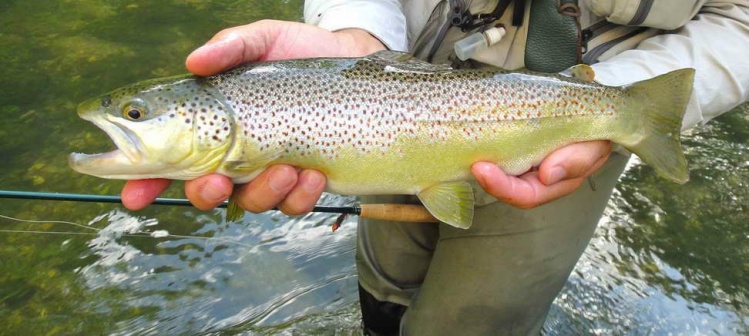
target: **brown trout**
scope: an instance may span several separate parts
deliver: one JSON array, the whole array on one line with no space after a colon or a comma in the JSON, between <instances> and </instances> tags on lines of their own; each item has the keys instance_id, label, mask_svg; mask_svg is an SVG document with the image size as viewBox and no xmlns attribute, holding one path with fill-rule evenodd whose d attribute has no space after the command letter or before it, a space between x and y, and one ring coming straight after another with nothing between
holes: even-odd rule
<instances>
[{"instance_id":1,"label":"brown trout","mask_svg":"<svg viewBox=\"0 0 749 336\"><path fill-rule=\"evenodd\" d=\"M282 163L319 170L328 177L327 191L351 195L384 194L415 194L436 218L455 227L468 228L472 221L474 199L469 182L471 164L480 161L494 162L509 174L522 174L554 150L574 142L605 139L624 146L666 178L683 184L689 177L679 138L681 122L692 89L694 69L683 69L624 87L609 87L555 74L512 72L495 69L456 69L424 62L401 53L385 51L361 58L324 58L253 63L210 77L182 76L150 80L128 86L80 104L78 114L106 132L119 149L104 154L71 154L70 164L75 171L104 178L125 179L162 178L189 180L209 173L224 174L240 184L251 180L270 164Z\"/></svg>"}]
</instances>

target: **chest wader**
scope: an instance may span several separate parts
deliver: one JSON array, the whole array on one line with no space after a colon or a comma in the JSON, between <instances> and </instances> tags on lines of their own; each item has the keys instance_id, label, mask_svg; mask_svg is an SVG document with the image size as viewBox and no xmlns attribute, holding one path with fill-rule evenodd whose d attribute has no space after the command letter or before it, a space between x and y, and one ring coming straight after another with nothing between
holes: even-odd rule
<instances>
[{"instance_id":1,"label":"chest wader","mask_svg":"<svg viewBox=\"0 0 749 336\"><path fill-rule=\"evenodd\" d=\"M494 10L488 13L472 14L463 0L443 0L435 8L424 29L432 34L422 33L415 43L413 54L417 57L432 61L435 54L440 47L449 29L459 29L467 35L493 27L509 6L511 2L515 2L512 19L512 25L521 26L524 20L525 6L530 4L530 16L524 62L527 69L542 72L559 72L582 62L582 55L585 51L585 35L580 26L579 19L580 12L576 0L499 0ZM365 335L398 335L402 318L408 307L397 303L379 300L363 288L360 283L358 288L362 314L363 330ZM456 64L460 67L465 64Z\"/></svg>"}]
</instances>

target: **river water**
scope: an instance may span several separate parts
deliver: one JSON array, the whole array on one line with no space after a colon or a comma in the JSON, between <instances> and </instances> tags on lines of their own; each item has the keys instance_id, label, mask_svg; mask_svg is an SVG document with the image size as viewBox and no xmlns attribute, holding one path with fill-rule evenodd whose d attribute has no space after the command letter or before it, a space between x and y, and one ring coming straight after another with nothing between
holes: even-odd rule
<instances>
[{"instance_id":1,"label":"river water","mask_svg":"<svg viewBox=\"0 0 749 336\"><path fill-rule=\"evenodd\" d=\"M274 212L246 216L238 223L226 223L223 210L202 212L189 208L156 206L134 213L112 204L2 200L0 212L0 335L124 334L233 334L338 335L360 334L354 261L355 222L349 219L337 232L329 228L335 216L315 214L293 219ZM590 245L552 309L543 331L548 335L708 335L749 335L749 110L741 107L685 135L684 141L691 170L691 181L681 187L654 176L652 169L634 162L624 175ZM220 29L264 18L300 20L302 4L299 0L187 0L5 0L0 3L0 125L0 189L117 194L123 183L79 175L67 168L67 155L73 151L93 152L109 150L112 146L98 129L75 116L76 103L108 90L147 78L184 73L184 57ZM322 201L327 205L353 204L352 198L329 195ZM180 183L169 189L167 197L183 197Z\"/></svg>"}]
</instances>

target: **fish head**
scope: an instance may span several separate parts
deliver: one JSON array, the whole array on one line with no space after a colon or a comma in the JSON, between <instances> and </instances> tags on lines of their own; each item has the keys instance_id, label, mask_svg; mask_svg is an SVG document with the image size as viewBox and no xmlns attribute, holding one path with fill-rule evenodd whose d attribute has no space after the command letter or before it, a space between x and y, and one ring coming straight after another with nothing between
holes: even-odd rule
<instances>
[{"instance_id":1,"label":"fish head","mask_svg":"<svg viewBox=\"0 0 749 336\"><path fill-rule=\"evenodd\" d=\"M78 108L80 118L91 122L108 134L117 147L114 151L98 154L72 153L69 160L71 167L78 172L104 178L121 179L163 178L187 180L215 171L223 160L233 141L234 127L230 108L221 94L202 78L191 76L181 76L151 80L133 84L81 103Z\"/></svg>"}]
</instances>

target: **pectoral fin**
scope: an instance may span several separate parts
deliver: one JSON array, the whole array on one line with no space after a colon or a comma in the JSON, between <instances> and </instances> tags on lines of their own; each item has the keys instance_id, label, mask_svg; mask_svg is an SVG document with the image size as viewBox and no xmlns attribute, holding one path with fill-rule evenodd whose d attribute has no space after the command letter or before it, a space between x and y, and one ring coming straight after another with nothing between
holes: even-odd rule
<instances>
[{"instance_id":1,"label":"pectoral fin","mask_svg":"<svg viewBox=\"0 0 749 336\"><path fill-rule=\"evenodd\" d=\"M473 190L470 184L464 181L458 181L456 182L447 182L438 184L422 191L418 195L418 197L430 213L439 220L445 223L459 228L468 229L472 224L474 209L474 199Z\"/></svg>"},{"instance_id":2,"label":"pectoral fin","mask_svg":"<svg viewBox=\"0 0 749 336\"><path fill-rule=\"evenodd\" d=\"M244 209L240 208L235 200L235 196L233 194L229 199L226 212L226 220L229 222L233 222L238 220L243 217L244 213Z\"/></svg>"},{"instance_id":3,"label":"pectoral fin","mask_svg":"<svg viewBox=\"0 0 749 336\"><path fill-rule=\"evenodd\" d=\"M223 166L224 173L231 177L237 183L243 183L252 179L275 160L281 156L281 152L275 151L267 151L248 159L230 159L225 162ZM235 200L235 196L233 193L227 206L226 220L231 222L243 218L244 210L238 206ZM234 190L238 190L236 184Z\"/></svg>"},{"instance_id":4,"label":"pectoral fin","mask_svg":"<svg viewBox=\"0 0 749 336\"><path fill-rule=\"evenodd\" d=\"M224 169L231 174L250 174L268 166L273 161L277 159L281 156L281 152L266 152L247 160L227 160L224 165Z\"/></svg>"}]
</instances>

